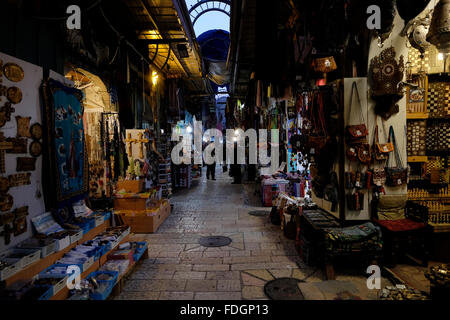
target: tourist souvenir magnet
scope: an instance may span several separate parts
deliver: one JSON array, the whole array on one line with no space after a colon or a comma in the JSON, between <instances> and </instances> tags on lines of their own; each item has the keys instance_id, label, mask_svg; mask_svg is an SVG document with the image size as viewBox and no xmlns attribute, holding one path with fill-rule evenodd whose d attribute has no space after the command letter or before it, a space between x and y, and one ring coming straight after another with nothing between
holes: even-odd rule
<instances>
[{"instance_id":1,"label":"tourist souvenir magnet","mask_svg":"<svg viewBox=\"0 0 450 320\"><path fill-rule=\"evenodd\" d=\"M12 208L14 201L12 196L8 194L0 194L0 211L2 211L2 212L10 210Z\"/></svg>"},{"instance_id":2,"label":"tourist souvenir magnet","mask_svg":"<svg viewBox=\"0 0 450 320\"><path fill-rule=\"evenodd\" d=\"M17 159L17 166L16 170L17 172L30 171L34 171L35 169L36 158L20 157L18 158Z\"/></svg>"},{"instance_id":3,"label":"tourist souvenir magnet","mask_svg":"<svg viewBox=\"0 0 450 320\"><path fill-rule=\"evenodd\" d=\"M9 179L5 177L0 177L0 193L4 193L8 192L8 191L10 187L9 183Z\"/></svg>"},{"instance_id":4,"label":"tourist souvenir magnet","mask_svg":"<svg viewBox=\"0 0 450 320\"><path fill-rule=\"evenodd\" d=\"M22 174L17 174L9 175L8 177L9 183L9 187L16 187L24 185L30 185L31 183L30 179L31 177L31 173L20 173Z\"/></svg>"},{"instance_id":5,"label":"tourist souvenir magnet","mask_svg":"<svg viewBox=\"0 0 450 320\"><path fill-rule=\"evenodd\" d=\"M16 116L17 126L17 137L31 137L29 123L30 123L31 117L26 117Z\"/></svg>"},{"instance_id":6,"label":"tourist souvenir magnet","mask_svg":"<svg viewBox=\"0 0 450 320\"><path fill-rule=\"evenodd\" d=\"M6 141L12 143L12 148L6 151L6 153L15 154L23 154L27 153L27 150L28 142L26 138L7 138Z\"/></svg>"}]
</instances>

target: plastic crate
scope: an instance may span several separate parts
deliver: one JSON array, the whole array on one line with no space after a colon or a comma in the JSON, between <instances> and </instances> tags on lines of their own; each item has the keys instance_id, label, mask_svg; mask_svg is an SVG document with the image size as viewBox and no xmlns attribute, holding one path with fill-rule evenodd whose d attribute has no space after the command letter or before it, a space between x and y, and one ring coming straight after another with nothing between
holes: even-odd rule
<instances>
[{"instance_id":1,"label":"plastic crate","mask_svg":"<svg viewBox=\"0 0 450 320\"><path fill-rule=\"evenodd\" d=\"M37 299L42 301L49 300L52 296L53 298L54 293L53 286L38 286L40 287L47 288L47 291L41 296Z\"/></svg>"},{"instance_id":2,"label":"plastic crate","mask_svg":"<svg viewBox=\"0 0 450 320\"><path fill-rule=\"evenodd\" d=\"M102 213L104 217L104 220L105 222L111 218L111 212L107 211L109 212L104 212Z\"/></svg>"},{"instance_id":3,"label":"plastic crate","mask_svg":"<svg viewBox=\"0 0 450 320\"><path fill-rule=\"evenodd\" d=\"M86 279L88 280L91 278L101 274L107 274L113 276L112 280L98 280L96 281L100 284L107 284L107 289L104 291L100 293L98 292L90 293L90 298L94 300L106 300L111 293L117 281L119 274L119 272L115 271L95 271L90 274Z\"/></svg>"},{"instance_id":4,"label":"plastic crate","mask_svg":"<svg viewBox=\"0 0 450 320\"><path fill-rule=\"evenodd\" d=\"M135 262L139 260L148 248L148 243L146 242L137 242L138 245L143 245L143 247L136 249L134 254L133 255L133 259Z\"/></svg>"}]
</instances>

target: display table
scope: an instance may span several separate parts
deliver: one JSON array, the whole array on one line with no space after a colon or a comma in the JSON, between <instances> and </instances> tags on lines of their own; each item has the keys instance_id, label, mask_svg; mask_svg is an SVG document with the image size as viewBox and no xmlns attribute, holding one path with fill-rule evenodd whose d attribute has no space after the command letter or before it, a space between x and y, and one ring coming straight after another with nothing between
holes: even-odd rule
<instances>
[{"instance_id":1,"label":"display table","mask_svg":"<svg viewBox=\"0 0 450 320\"><path fill-rule=\"evenodd\" d=\"M304 210L300 218L300 255L307 264L324 267L324 272L328 280L335 280L334 265L338 258L350 259L362 259L366 260L371 264L376 264L376 260L381 256L381 232L373 224L369 223L351 227L343 228L335 217L319 209L317 210Z\"/></svg>"},{"instance_id":2,"label":"display table","mask_svg":"<svg viewBox=\"0 0 450 320\"><path fill-rule=\"evenodd\" d=\"M159 227L171 213L171 208L169 200L163 200L158 203L158 206L152 207L147 207L144 209L133 210L129 209L115 209L114 214L120 217L124 224L131 226L131 232L136 233L152 233L156 232ZM141 203L137 205L141 208ZM120 205L119 208L123 208Z\"/></svg>"}]
</instances>

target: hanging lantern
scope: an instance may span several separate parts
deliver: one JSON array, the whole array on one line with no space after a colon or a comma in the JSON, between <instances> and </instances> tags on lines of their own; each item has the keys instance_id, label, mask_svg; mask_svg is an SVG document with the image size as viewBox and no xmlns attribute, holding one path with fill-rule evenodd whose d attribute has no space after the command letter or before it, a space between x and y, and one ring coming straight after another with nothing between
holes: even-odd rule
<instances>
[{"instance_id":1,"label":"hanging lantern","mask_svg":"<svg viewBox=\"0 0 450 320\"><path fill-rule=\"evenodd\" d=\"M426 49L431 45L426 38L429 31L431 19L431 11L425 18L421 19L416 19L412 21L410 31L408 37L408 39L412 47L420 51L422 59Z\"/></svg>"},{"instance_id":2,"label":"hanging lantern","mask_svg":"<svg viewBox=\"0 0 450 320\"><path fill-rule=\"evenodd\" d=\"M433 15L429 31L427 35L427 41L436 46L440 52L450 52L450 0L440 0L434 9Z\"/></svg>"}]
</instances>

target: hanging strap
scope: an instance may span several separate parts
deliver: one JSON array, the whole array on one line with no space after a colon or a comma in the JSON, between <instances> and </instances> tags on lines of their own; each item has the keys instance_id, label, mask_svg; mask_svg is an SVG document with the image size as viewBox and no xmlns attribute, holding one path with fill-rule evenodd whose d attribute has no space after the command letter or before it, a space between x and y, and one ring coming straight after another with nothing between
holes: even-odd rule
<instances>
[{"instance_id":1,"label":"hanging strap","mask_svg":"<svg viewBox=\"0 0 450 320\"><path fill-rule=\"evenodd\" d=\"M363 115L360 97L359 94L356 81L354 81L352 85L351 96L350 100L350 104L349 108L348 113L347 125L350 125L351 114L353 102L354 91L356 90L356 93L359 105L360 116L362 121L361 123L365 123L364 115Z\"/></svg>"},{"instance_id":2,"label":"hanging strap","mask_svg":"<svg viewBox=\"0 0 450 320\"><path fill-rule=\"evenodd\" d=\"M389 138L388 142L392 142L393 143L394 149L394 154L397 165L398 166L401 168L404 168L402 160L400 154L398 150L398 147L396 142L394 130L392 126L390 126L389 133ZM391 155L389 153L388 164L388 168L391 159Z\"/></svg>"}]
</instances>

